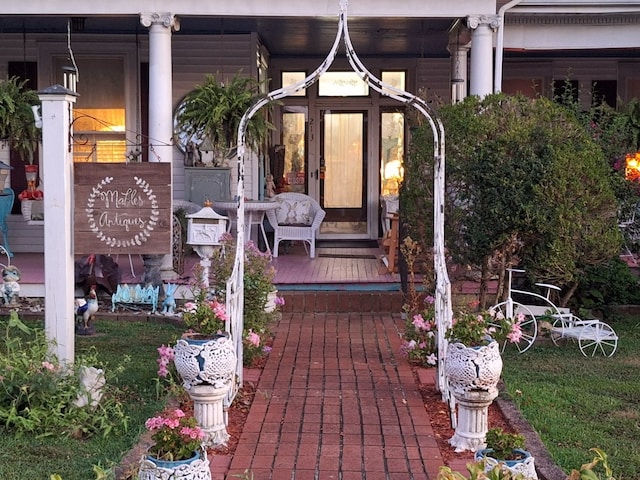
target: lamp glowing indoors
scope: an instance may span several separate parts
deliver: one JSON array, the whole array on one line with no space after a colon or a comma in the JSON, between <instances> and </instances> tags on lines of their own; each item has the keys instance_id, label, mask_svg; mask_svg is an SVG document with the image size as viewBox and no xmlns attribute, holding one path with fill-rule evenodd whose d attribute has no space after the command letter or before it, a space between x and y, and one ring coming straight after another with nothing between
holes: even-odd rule
<instances>
[{"instance_id":1,"label":"lamp glowing indoors","mask_svg":"<svg viewBox=\"0 0 640 480\"><path fill-rule=\"evenodd\" d=\"M392 160L386 164L384 168L383 187L382 195L391 194L398 194L399 188L399 184L402 180L404 175L404 169L400 160Z\"/></svg>"},{"instance_id":2,"label":"lamp glowing indoors","mask_svg":"<svg viewBox=\"0 0 640 480\"><path fill-rule=\"evenodd\" d=\"M626 179L632 181L640 181L640 151L635 153L631 153L626 155L625 176Z\"/></svg>"}]
</instances>

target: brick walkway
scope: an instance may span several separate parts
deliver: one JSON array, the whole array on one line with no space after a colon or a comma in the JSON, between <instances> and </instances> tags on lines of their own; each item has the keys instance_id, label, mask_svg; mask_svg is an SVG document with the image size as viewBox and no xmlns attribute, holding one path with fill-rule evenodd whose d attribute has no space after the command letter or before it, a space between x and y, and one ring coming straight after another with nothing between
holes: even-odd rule
<instances>
[{"instance_id":1,"label":"brick walkway","mask_svg":"<svg viewBox=\"0 0 640 480\"><path fill-rule=\"evenodd\" d=\"M419 390L408 362L398 355L400 340L398 328L402 323L399 313L285 313L277 326L273 348L259 382L257 392L226 479L251 477L241 476L250 472L255 480L321 480L330 479L353 480L435 479L442 460Z\"/></svg>"}]
</instances>

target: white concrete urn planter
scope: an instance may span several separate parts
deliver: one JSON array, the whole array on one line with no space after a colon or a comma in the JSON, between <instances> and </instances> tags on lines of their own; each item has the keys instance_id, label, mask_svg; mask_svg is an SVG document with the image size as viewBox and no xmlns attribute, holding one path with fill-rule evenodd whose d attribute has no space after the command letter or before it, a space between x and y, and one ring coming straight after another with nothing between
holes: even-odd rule
<instances>
[{"instance_id":1,"label":"white concrete urn planter","mask_svg":"<svg viewBox=\"0 0 640 480\"><path fill-rule=\"evenodd\" d=\"M469 391L477 390L492 391L496 389L501 375L503 365L498 342L494 341L485 346L469 347L457 342L448 344L445 365L445 371L451 390L455 393L463 394Z\"/></svg>"},{"instance_id":2,"label":"white concrete urn planter","mask_svg":"<svg viewBox=\"0 0 640 480\"><path fill-rule=\"evenodd\" d=\"M445 372L449 385L450 390L458 405L458 418L454 435L448 442L455 447L456 453L468 450L474 452L484 446L485 437L488 430L488 407L498 394L497 385L501 375L503 365L498 342L493 341L486 346L468 347L460 343L452 343L448 345L445 361Z\"/></svg>"},{"instance_id":3,"label":"white concrete urn planter","mask_svg":"<svg viewBox=\"0 0 640 480\"><path fill-rule=\"evenodd\" d=\"M229 438L226 428L223 401L234 381L237 361L234 343L227 332L213 336L206 337L196 334L185 334L177 343L174 349L174 364L183 381L183 385L194 402L194 415L205 434L203 445L209 447L226 444Z\"/></svg>"},{"instance_id":4,"label":"white concrete urn planter","mask_svg":"<svg viewBox=\"0 0 640 480\"><path fill-rule=\"evenodd\" d=\"M211 475L209 463L205 449L200 452L194 452L194 456L191 459L179 461L165 461L156 459L148 455L142 458L138 474L138 480L211 480Z\"/></svg>"},{"instance_id":5,"label":"white concrete urn planter","mask_svg":"<svg viewBox=\"0 0 640 480\"><path fill-rule=\"evenodd\" d=\"M501 468L510 471L514 474L522 474L526 480L539 480L535 469L534 458L528 451L519 449L513 450L522 456L522 458L517 460L499 460L488 455L493 450L489 449L477 450L474 457L476 461L484 461L484 471L488 472L494 469L497 465L501 465Z\"/></svg>"}]
</instances>

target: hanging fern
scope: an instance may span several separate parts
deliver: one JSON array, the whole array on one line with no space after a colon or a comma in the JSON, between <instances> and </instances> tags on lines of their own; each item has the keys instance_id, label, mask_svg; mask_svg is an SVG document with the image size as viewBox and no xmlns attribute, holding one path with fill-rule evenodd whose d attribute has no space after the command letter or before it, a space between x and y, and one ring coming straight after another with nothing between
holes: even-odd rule
<instances>
[{"instance_id":1,"label":"hanging fern","mask_svg":"<svg viewBox=\"0 0 640 480\"><path fill-rule=\"evenodd\" d=\"M215 75L207 75L203 83L197 86L184 97L176 116L176 127L188 138L208 139L213 145L214 149L227 151L232 149L237 143L237 132L242 116L253 104L261 98L260 83L254 79L242 76L238 73L228 82L218 81ZM264 112L259 110L251 119L247 126L246 135L246 144L252 148L259 149L265 141L268 131L275 127L268 121Z\"/></svg>"},{"instance_id":2,"label":"hanging fern","mask_svg":"<svg viewBox=\"0 0 640 480\"><path fill-rule=\"evenodd\" d=\"M41 138L41 130L36 127L31 107L40 104L39 99L35 91L25 88L26 81L20 81L17 76L0 81L0 140L5 142L18 153L23 160L27 160L32 163L34 150Z\"/></svg>"}]
</instances>

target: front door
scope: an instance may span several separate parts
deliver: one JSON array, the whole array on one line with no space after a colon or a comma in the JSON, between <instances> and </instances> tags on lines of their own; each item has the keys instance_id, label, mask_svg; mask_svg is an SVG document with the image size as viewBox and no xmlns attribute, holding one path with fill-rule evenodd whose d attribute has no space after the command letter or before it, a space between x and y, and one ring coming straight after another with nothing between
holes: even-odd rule
<instances>
[{"instance_id":1,"label":"front door","mask_svg":"<svg viewBox=\"0 0 640 480\"><path fill-rule=\"evenodd\" d=\"M318 201L327 214L320 230L320 236L326 238L368 238L367 213L367 114L363 111L348 111L322 110L321 115L321 126Z\"/></svg>"}]
</instances>

